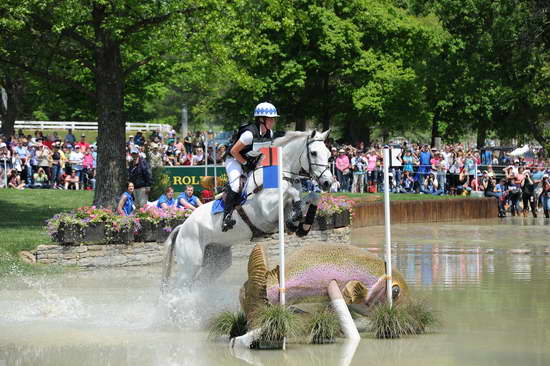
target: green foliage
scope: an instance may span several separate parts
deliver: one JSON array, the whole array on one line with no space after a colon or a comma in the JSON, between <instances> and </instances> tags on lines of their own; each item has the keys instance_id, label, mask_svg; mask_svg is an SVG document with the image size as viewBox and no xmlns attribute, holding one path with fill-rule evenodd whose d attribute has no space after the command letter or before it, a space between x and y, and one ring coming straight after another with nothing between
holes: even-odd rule
<instances>
[{"instance_id":1,"label":"green foliage","mask_svg":"<svg viewBox=\"0 0 550 366\"><path fill-rule=\"evenodd\" d=\"M210 337L214 337L227 336L231 338L237 337L246 334L247 330L247 321L244 312L236 312L224 311L210 320L208 328Z\"/></svg>"},{"instance_id":2,"label":"green foliage","mask_svg":"<svg viewBox=\"0 0 550 366\"><path fill-rule=\"evenodd\" d=\"M410 300L404 304L398 306L404 307L402 308L406 312L411 316L414 321L413 326L414 334L423 334L429 329L440 324L440 321L437 315L430 305L426 300L419 299L417 300Z\"/></svg>"},{"instance_id":3,"label":"green foliage","mask_svg":"<svg viewBox=\"0 0 550 366\"><path fill-rule=\"evenodd\" d=\"M422 334L440 323L438 316L427 301L422 299L411 299L406 302L395 304L391 307L385 303L376 305L373 309L369 317L371 320L371 326L370 331L373 332L376 338L398 338L409 335Z\"/></svg>"},{"instance_id":4,"label":"green foliage","mask_svg":"<svg viewBox=\"0 0 550 366\"><path fill-rule=\"evenodd\" d=\"M370 316L371 320L371 327L370 331L374 333L375 337L384 339L391 338L399 338L403 336L415 334L415 331L417 324L416 320L402 307L398 306L393 306L391 308L388 304L384 303L375 306Z\"/></svg>"},{"instance_id":5,"label":"green foliage","mask_svg":"<svg viewBox=\"0 0 550 366\"><path fill-rule=\"evenodd\" d=\"M289 338L297 336L299 334L301 327L298 316L288 307L276 304L278 305L267 305L257 310L254 315L253 328L262 328L262 332L259 338L259 343L274 344L282 341L285 337Z\"/></svg>"},{"instance_id":6,"label":"green foliage","mask_svg":"<svg viewBox=\"0 0 550 366\"><path fill-rule=\"evenodd\" d=\"M310 343L320 344L325 343L333 343L336 337L340 332L340 326L338 318L332 309L327 307L321 311L315 312L307 322L305 328L308 335L308 339Z\"/></svg>"},{"instance_id":7,"label":"green foliage","mask_svg":"<svg viewBox=\"0 0 550 366\"><path fill-rule=\"evenodd\" d=\"M159 198L166 190L170 185L170 179L169 175L162 173L164 168L160 167L156 167L152 169L153 184L149 193L149 200L153 201Z\"/></svg>"}]
</instances>

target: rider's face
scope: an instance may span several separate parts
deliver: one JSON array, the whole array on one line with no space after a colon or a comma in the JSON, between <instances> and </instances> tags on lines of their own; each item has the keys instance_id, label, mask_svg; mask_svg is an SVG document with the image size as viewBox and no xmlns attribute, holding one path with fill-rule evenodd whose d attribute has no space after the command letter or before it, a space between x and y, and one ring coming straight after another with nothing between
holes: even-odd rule
<instances>
[{"instance_id":1,"label":"rider's face","mask_svg":"<svg viewBox=\"0 0 550 366\"><path fill-rule=\"evenodd\" d=\"M265 119L264 119L266 127L271 130L273 127L275 123L276 119L273 117L265 117Z\"/></svg>"}]
</instances>

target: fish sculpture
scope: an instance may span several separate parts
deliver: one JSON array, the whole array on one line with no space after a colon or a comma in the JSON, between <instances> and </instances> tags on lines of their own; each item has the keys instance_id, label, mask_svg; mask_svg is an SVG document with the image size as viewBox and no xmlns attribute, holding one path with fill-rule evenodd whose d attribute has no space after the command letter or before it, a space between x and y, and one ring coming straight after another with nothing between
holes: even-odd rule
<instances>
[{"instance_id":1,"label":"fish sculpture","mask_svg":"<svg viewBox=\"0 0 550 366\"><path fill-rule=\"evenodd\" d=\"M360 248L350 245L315 244L306 246L293 252L285 261L285 294L287 304L306 312L310 304L329 304L330 300L327 290L329 284L332 280L336 281L346 303L359 314L367 315L368 309L372 306L387 299L386 289L387 281L385 262L378 257ZM279 265L269 271L264 248L260 245L256 245L250 254L248 266L248 279L241 289L240 298L242 308L249 320L256 309L267 304L279 304ZM392 299L396 302L401 301L408 296L408 288L400 272L394 268L392 272Z\"/></svg>"}]
</instances>

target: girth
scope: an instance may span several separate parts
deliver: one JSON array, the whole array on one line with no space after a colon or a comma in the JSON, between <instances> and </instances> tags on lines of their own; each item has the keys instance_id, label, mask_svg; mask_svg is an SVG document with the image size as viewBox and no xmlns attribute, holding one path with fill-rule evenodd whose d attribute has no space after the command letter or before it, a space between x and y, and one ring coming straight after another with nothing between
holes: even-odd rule
<instances>
[{"instance_id":1,"label":"girth","mask_svg":"<svg viewBox=\"0 0 550 366\"><path fill-rule=\"evenodd\" d=\"M252 222L246 213L241 205L238 205L234 207L242 219L249 227L252 232L252 238L264 237L264 236L268 235L267 233L257 228Z\"/></svg>"}]
</instances>

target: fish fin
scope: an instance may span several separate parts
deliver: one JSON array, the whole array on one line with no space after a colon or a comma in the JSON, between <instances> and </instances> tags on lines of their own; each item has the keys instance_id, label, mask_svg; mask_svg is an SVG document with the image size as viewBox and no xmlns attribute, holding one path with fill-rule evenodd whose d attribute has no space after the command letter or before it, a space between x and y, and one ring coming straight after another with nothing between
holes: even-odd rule
<instances>
[{"instance_id":1,"label":"fish fin","mask_svg":"<svg viewBox=\"0 0 550 366\"><path fill-rule=\"evenodd\" d=\"M366 286L365 287L361 281L353 280L346 283L342 292L343 297L347 305L355 304L359 304L364 303L366 298L367 298L368 290Z\"/></svg>"},{"instance_id":2,"label":"fish fin","mask_svg":"<svg viewBox=\"0 0 550 366\"><path fill-rule=\"evenodd\" d=\"M263 305L267 304L267 292L266 287L267 265L266 257L264 247L261 245L256 245L252 250L249 258L248 267L248 279L245 283L244 288L243 300L240 300L248 320L250 321L253 312Z\"/></svg>"},{"instance_id":3,"label":"fish fin","mask_svg":"<svg viewBox=\"0 0 550 366\"><path fill-rule=\"evenodd\" d=\"M271 276L272 277L276 280L277 284L278 283L280 279L279 269L279 265L276 265L276 266L273 270L269 271L266 274L266 278L268 282Z\"/></svg>"}]
</instances>

